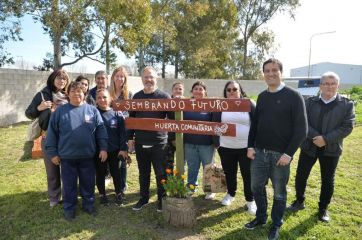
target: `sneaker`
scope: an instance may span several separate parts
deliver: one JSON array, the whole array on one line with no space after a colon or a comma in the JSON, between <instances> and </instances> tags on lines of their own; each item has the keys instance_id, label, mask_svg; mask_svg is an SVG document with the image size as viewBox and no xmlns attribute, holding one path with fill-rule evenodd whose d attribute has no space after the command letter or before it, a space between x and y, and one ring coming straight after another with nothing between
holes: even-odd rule
<instances>
[{"instance_id":1,"label":"sneaker","mask_svg":"<svg viewBox=\"0 0 362 240\"><path fill-rule=\"evenodd\" d=\"M330 217L328 211L326 210L319 210L318 217L319 220L323 222L327 222L327 224L330 220Z\"/></svg>"},{"instance_id":2,"label":"sneaker","mask_svg":"<svg viewBox=\"0 0 362 240\"><path fill-rule=\"evenodd\" d=\"M302 210L306 207L305 206L304 202L301 202L297 200L296 200L292 202L292 204L287 207L288 212L289 211L296 212L300 210Z\"/></svg>"},{"instance_id":3,"label":"sneaker","mask_svg":"<svg viewBox=\"0 0 362 240\"><path fill-rule=\"evenodd\" d=\"M221 203L222 205L227 206L231 205L231 204L234 200L235 198L231 196L231 195L227 193L223 199Z\"/></svg>"},{"instance_id":4,"label":"sneaker","mask_svg":"<svg viewBox=\"0 0 362 240\"><path fill-rule=\"evenodd\" d=\"M147 201L141 198L133 207L132 209L136 211L138 211L142 209L142 208L148 204L148 199Z\"/></svg>"},{"instance_id":5,"label":"sneaker","mask_svg":"<svg viewBox=\"0 0 362 240\"><path fill-rule=\"evenodd\" d=\"M279 227L273 226L272 226L269 231L268 238L268 240L275 240L279 239Z\"/></svg>"},{"instance_id":6,"label":"sneaker","mask_svg":"<svg viewBox=\"0 0 362 240\"><path fill-rule=\"evenodd\" d=\"M257 207L255 201L247 201L246 204L248 209L248 213L252 215L256 215Z\"/></svg>"},{"instance_id":7,"label":"sneaker","mask_svg":"<svg viewBox=\"0 0 362 240\"><path fill-rule=\"evenodd\" d=\"M160 201L158 201L157 206L157 210L155 211L160 212L162 212L162 200Z\"/></svg>"},{"instance_id":8,"label":"sneaker","mask_svg":"<svg viewBox=\"0 0 362 240\"><path fill-rule=\"evenodd\" d=\"M250 230L254 230L253 229L258 226L263 226L267 223L264 221L265 222L261 221L260 221L255 218L255 219L248 223L244 225L245 228Z\"/></svg>"},{"instance_id":9,"label":"sneaker","mask_svg":"<svg viewBox=\"0 0 362 240\"><path fill-rule=\"evenodd\" d=\"M100 195L100 204L106 206L110 205L109 204L109 201L107 196L105 195Z\"/></svg>"},{"instance_id":10,"label":"sneaker","mask_svg":"<svg viewBox=\"0 0 362 240\"><path fill-rule=\"evenodd\" d=\"M75 211L66 211L65 210L64 215L65 220L70 221L74 219L75 219Z\"/></svg>"},{"instance_id":11,"label":"sneaker","mask_svg":"<svg viewBox=\"0 0 362 240\"><path fill-rule=\"evenodd\" d=\"M121 206L125 205L124 204L124 198L122 193L118 193L120 194L116 195L116 197L115 201L116 205Z\"/></svg>"},{"instance_id":12,"label":"sneaker","mask_svg":"<svg viewBox=\"0 0 362 240\"><path fill-rule=\"evenodd\" d=\"M207 193L205 197L206 200L213 200L215 198L216 194L217 193Z\"/></svg>"}]
</instances>

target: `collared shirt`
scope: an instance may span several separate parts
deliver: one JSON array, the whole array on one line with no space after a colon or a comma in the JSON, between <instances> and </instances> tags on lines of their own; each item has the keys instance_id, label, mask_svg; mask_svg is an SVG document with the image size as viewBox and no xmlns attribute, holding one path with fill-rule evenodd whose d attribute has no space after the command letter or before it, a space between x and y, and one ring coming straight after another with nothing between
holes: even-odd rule
<instances>
[{"instance_id":1,"label":"collared shirt","mask_svg":"<svg viewBox=\"0 0 362 240\"><path fill-rule=\"evenodd\" d=\"M277 87L275 91L272 91L274 92L272 93L277 92L281 90L285 87L285 83L283 82L282 81L278 87ZM269 88L268 87L267 91L270 92Z\"/></svg>"},{"instance_id":2,"label":"collared shirt","mask_svg":"<svg viewBox=\"0 0 362 240\"><path fill-rule=\"evenodd\" d=\"M337 94L336 94L331 98L328 100L323 99L322 94L318 97L326 104L327 104L335 100L337 96Z\"/></svg>"}]
</instances>

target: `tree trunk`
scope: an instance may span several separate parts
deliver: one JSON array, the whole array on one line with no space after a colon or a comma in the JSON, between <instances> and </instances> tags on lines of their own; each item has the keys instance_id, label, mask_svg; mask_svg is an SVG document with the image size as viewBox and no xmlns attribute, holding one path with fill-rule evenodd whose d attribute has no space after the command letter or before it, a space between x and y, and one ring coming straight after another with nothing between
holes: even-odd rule
<instances>
[{"instance_id":1,"label":"tree trunk","mask_svg":"<svg viewBox=\"0 0 362 240\"><path fill-rule=\"evenodd\" d=\"M57 33L54 33L53 45L54 55L54 69L59 69L57 68L61 67L61 35Z\"/></svg>"},{"instance_id":2,"label":"tree trunk","mask_svg":"<svg viewBox=\"0 0 362 240\"><path fill-rule=\"evenodd\" d=\"M138 69L139 75L142 75L143 68L145 67L144 62L144 51L141 45L139 48L139 54Z\"/></svg>"},{"instance_id":3,"label":"tree trunk","mask_svg":"<svg viewBox=\"0 0 362 240\"><path fill-rule=\"evenodd\" d=\"M174 75L175 79L178 79L179 67L179 58L177 53L175 56L175 77Z\"/></svg>"},{"instance_id":4,"label":"tree trunk","mask_svg":"<svg viewBox=\"0 0 362 240\"><path fill-rule=\"evenodd\" d=\"M243 46L243 59L242 74L242 79L245 80L245 78L247 71L247 49L248 51L247 46L247 41L246 37L244 37Z\"/></svg>"},{"instance_id":5,"label":"tree trunk","mask_svg":"<svg viewBox=\"0 0 362 240\"><path fill-rule=\"evenodd\" d=\"M106 46L105 53L106 71L107 75L111 74L110 73L110 48L109 43L110 29L110 25L106 20L105 23L105 42Z\"/></svg>"},{"instance_id":6,"label":"tree trunk","mask_svg":"<svg viewBox=\"0 0 362 240\"><path fill-rule=\"evenodd\" d=\"M165 79L165 73L166 61L165 46L165 39L164 34L165 34L163 31L162 36L162 78Z\"/></svg>"}]
</instances>

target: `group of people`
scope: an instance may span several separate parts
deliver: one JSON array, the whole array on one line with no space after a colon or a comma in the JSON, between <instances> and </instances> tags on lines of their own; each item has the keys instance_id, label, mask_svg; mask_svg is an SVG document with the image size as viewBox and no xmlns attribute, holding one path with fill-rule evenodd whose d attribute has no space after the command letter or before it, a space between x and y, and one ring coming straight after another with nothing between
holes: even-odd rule
<instances>
[{"instance_id":1,"label":"group of people","mask_svg":"<svg viewBox=\"0 0 362 240\"><path fill-rule=\"evenodd\" d=\"M320 95L305 99L295 90L285 85L282 80L283 64L278 60L273 58L264 62L262 70L268 88L259 94L256 104L251 100L251 112L184 112L184 120L190 120L231 123L236 125L236 137L184 134L184 144L185 162L187 166L187 184L197 188L200 167L212 163L217 149L226 178L227 192L221 203L226 206L233 203L237 189L237 180L238 166L243 180L244 195L249 214L256 215L255 219L244 225L248 230L266 224L268 216L266 186L270 178L274 193L271 215L272 221L268 239L278 239L287 201L287 186L289 179L291 162L297 149L301 147L295 184L296 198L288 208L291 212L305 209L305 189L310 172L317 159L320 161L322 182L319 204L319 220L326 222L330 220L327 209L333 194L335 171L342 152L342 141L353 129L355 116L353 103L338 93L339 76L331 71L323 74L320 80ZM121 112L113 111L109 104L114 100L131 99L166 99L184 97L184 86L182 82L176 82L172 87L172 96L157 88L157 71L151 67L146 67L142 73L143 89L133 95L128 89L126 70L121 67L113 71L109 88L105 72L99 71L95 76L97 86L89 91L90 81L81 75L72 83L64 70L56 70L49 76L46 87L35 95L25 114L31 119L38 118L43 132L42 146L48 181L48 192L51 206L57 205L61 198L61 178L63 185L62 197L65 219L74 219L78 192L77 183L78 177L83 210L94 215L95 185L97 186L102 204L108 204L104 181L108 167L112 176L116 193L116 204L123 204L126 184L128 150L135 149L139 175L140 200L133 206L133 210L140 210L149 203L151 164L156 177L158 202L156 211L162 211L162 199L166 193L160 181L166 178L166 168L172 168L175 148L175 134L165 132L125 129L124 117L143 118L174 119L174 112L161 112L141 111ZM223 97L233 99L245 98L246 94L238 81L229 81L224 86ZM191 87L191 98L207 98L207 86L203 81L197 81ZM204 199L215 199L215 193L207 193Z\"/></svg>"}]
</instances>

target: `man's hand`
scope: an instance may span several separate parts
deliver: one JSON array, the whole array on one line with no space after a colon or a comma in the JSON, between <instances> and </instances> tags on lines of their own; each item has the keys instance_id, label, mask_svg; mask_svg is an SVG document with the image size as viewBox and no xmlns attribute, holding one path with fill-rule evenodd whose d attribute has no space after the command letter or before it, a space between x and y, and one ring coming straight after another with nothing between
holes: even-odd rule
<instances>
[{"instance_id":1,"label":"man's hand","mask_svg":"<svg viewBox=\"0 0 362 240\"><path fill-rule=\"evenodd\" d=\"M60 160L59 156L55 156L51 158L52 163L56 165L59 165L60 164Z\"/></svg>"},{"instance_id":2,"label":"man's hand","mask_svg":"<svg viewBox=\"0 0 362 240\"><path fill-rule=\"evenodd\" d=\"M253 148L248 148L247 151L247 157L252 160L254 160L255 156L255 149Z\"/></svg>"},{"instance_id":3,"label":"man's hand","mask_svg":"<svg viewBox=\"0 0 362 240\"><path fill-rule=\"evenodd\" d=\"M287 166L290 162L291 161L291 157L285 154L283 154L280 158L277 163L277 166Z\"/></svg>"},{"instance_id":4,"label":"man's hand","mask_svg":"<svg viewBox=\"0 0 362 240\"><path fill-rule=\"evenodd\" d=\"M100 157L101 162L105 162L108 156L107 151L101 150L99 154L99 159Z\"/></svg>"},{"instance_id":5,"label":"man's hand","mask_svg":"<svg viewBox=\"0 0 362 240\"><path fill-rule=\"evenodd\" d=\"M125 159L127 159L128 155L128 152L126 151L119 151L118 156L121 156Z\"/></svg>"},{"instance_id":6,"label":"man's hand","mask_svg":"<svg viewBox=\"0 0 362 240\"><path fill-rule=\"evenodd\" d=\"M318 147L322 147L326 146L326 143L323 137L323 136L320 135L313 138L313 143Z\"/></svg>"}]
</instances>

